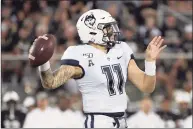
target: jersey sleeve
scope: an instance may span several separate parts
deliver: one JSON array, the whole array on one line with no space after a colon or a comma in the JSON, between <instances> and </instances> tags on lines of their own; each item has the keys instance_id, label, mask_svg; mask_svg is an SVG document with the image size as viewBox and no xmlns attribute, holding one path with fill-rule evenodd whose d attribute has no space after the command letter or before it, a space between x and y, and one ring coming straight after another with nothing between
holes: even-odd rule
<instances>
[{"instance_id":1,"label":"jersey sleeve","mask_svg":"<svg viewBox=\"0 0 193 129\"><path fill-rule=\"evenodd\" d=\"M131 59L134 59L133 51L132 50L127 43L123 42L122 43L122 47L124 54L127 66L129 62Z\"/></svg>"},{"instance_id":2,"label":"jersey sleeve","mask_svg":"<svg viewBox=\"0 0 193 129\"><path fill-rule=\"evenodd\" d=\"M68 47L61 58L61 65L69 65L79 67L82 69L83 73L83 75L81 77L77 78L74 79L79 79L83 77L85 72L84 73L84 68L82 66L80 62L80 55L79 55L77 50L76 50L75 46L71 46L69 47Z\"/></svg>"},{"instance_id":3,"label":"jersey sleeve","mask_svg":"<svg viewBox=\"0 0 193 129\"><path fill-rule=\"evenodd\" d=\"M61 58L61 60L72 59L76 59L77 61L78 58L75 51L76 51L74 46L71 46L67 48L64 52Z\"/></svg>"}]
</instances>

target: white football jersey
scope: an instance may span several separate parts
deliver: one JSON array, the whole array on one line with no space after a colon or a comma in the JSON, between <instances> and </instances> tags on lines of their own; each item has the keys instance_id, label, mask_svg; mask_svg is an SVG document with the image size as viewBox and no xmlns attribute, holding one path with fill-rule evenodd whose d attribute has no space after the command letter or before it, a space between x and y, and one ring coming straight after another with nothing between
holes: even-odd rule
<instances>
[{"instance_id":1,"label":"white football jersey","mask_svg":"<svg viewBox=\"0 0 193 129\"><path fill-rule=\"evenodd\" d=\"M107 54L96 48L90 45L81 45L68 47L68 48L64 53L61 59L61 64L66 65L78 66L82 68L84 73L82 77L76 79L79 89L82 94L83 102L83 109L85 113L106 113L125 112L127 105L127 96L125 90L125 83L127 79L127 70L128 64L131 58L133 53L129 46L124 42L120 44L116 44Z\"/></svg>"}]
</instances>

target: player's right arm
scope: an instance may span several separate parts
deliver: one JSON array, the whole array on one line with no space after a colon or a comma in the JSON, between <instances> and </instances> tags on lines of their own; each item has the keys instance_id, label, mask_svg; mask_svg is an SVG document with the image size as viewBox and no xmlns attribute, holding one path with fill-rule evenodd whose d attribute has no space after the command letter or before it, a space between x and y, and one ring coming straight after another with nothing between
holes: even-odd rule
<instances>
[{"instance_id":1,"label":"player's right arm","mask_svg":"<svg viewBox=\"0 0 193 129\"><path fill-rule=\"evenodd\" d=\"M67 65L61 65L60 68L53 72L52 71L50 67L48 70L44 71L40 71L40 76L42 84L44 88L53 89L57 88L61 86L65 83L70 79L75 78L79 78L83 73L81 68L79 67ZM48 61L47 63L49 63Z\"/></svg>"},{"instance_id":2,"label":"player's right arm","mask_svg":"<svg viewBox=\"0 0 193 129\"><path fill-rule=\"evenodd\" d=\"M42 84L44 88L53 89L57 88L61 86L65 83L70 79L79 79L83 77L84 75L84 70L80 63L80 54L78 54L78 51L75 46L70 46L72 47L68 47L68 48L64 53L61 59L61 65L56 71L52 72L49 61L44 64L41 66L39 66L40 76Z\"/></svg>"}]
</instances>

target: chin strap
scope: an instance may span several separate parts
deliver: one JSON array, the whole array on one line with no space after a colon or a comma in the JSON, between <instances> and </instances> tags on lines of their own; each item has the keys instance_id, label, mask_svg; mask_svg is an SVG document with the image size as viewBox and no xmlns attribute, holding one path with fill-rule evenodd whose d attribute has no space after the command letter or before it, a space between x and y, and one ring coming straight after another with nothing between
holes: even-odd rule
<instances>
[{"instance_id":1,"label":"chin strap","mask_svg":"<svg viewBox=\"0 0 193 129\"><path fill-rule=\"evenodd\" d=\"M110 49L115 46L116 43L111 41L109 41L105 44L102 44L92 43L95 44L106 47L108 51L108 49ZM88 42L87 44L89 45L89 44L93 42Z\"/></svg>"},{"instance_id":2,"label":"chin strap","mask_svg":"<svg viewBox=\"0 0 193 129\"><path fill-rule=\"evenodd\" d=\"M115 46L115 43L111 41L107 42L107 46L106 44L107 49L110 49Z\"/></svg>"}]
</instances>

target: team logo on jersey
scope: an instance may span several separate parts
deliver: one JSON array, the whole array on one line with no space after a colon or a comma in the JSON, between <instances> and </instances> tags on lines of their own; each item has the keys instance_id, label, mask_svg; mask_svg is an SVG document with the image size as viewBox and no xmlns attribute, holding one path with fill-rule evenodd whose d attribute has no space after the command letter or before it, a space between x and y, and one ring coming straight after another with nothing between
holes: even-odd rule
<instances>
[{"instance_id":1,"label":"team logo on jersey","mask_svg":"<svg viewBox=\"0 0 193 129\"><path fill-rule=\"evenodd\" d=\"M119 59L122 57L122 56L118 57L116 58Z\"/></svg>"},{"instance_id":2,"label":"team logo on jersey","mask_svg":"<svg viewBox=\"0 0 193 129\"><path fill-rule=\"evenodd\" d=\"M93 14L89 14L91 15L87 15L84 21L85 25L90 28L93 29L95 29L93 27L96 21L96 19Z\"/></svg>"}]
</instances>

